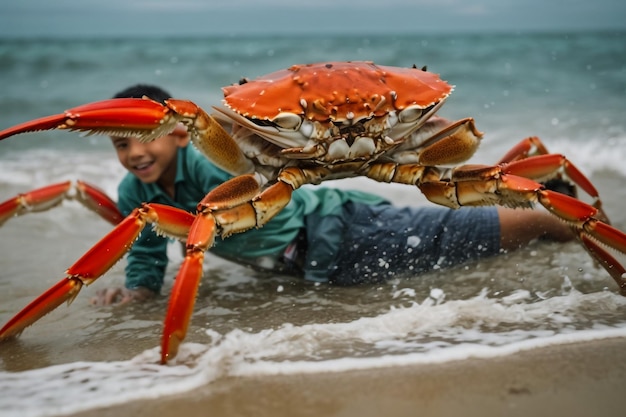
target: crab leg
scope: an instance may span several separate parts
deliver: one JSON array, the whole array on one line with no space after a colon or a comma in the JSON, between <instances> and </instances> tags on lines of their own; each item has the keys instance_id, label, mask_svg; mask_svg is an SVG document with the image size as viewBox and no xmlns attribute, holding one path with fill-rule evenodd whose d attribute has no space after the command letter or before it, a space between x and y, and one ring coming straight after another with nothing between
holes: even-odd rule
<instances>
[{"instance_id":1,"label":"crab leg","mask_svg":"<svg viewBox=\"0 0 626 417\"><path fill-rule=\"evenodd\" d=\"M626 234L608 224L606 216L602 210L598 192L591 182L572 164L563 155L553 154L546 154L527 156L523 153L529 141L507 157L515 161L494 166L467 165L448 170L414 164L401 165L389 162L370 165L365 173L369 177L379 181L392 182L417 185L426 197L434 203L449 207L498 205L531 208L537 201L549 211L570 225L573 231L588 252L603 266L616 282L622 292L626 294L626 276L618 272L625 268L612 256L597 244L601 243L626 255ZM584 202L564 194L546 189L538 180L557 174L561 169L577 185L586 191L594 200L593 206Z\"/></svg>"},{"instance_id":2,"label":"crab leg","mask_svg":"<svg viewBox=\"0 0 626 417\"><path fill-rule=\"evenodd\" d=\"M600 262L603 267L611 276L618 285L620 290L620 294L626 296L626 271L626 270L622 264L603 248L594 241L583 234L580 234L579 238L587 251L593 258Z\"/></svg>"},{"instance_id":3,"label":"crab leg","mask_svg":"<svg viewBox=\"0 0 626 417\"><path fill-rule=\"evenodd\" d=\"M86 207L93 211L112 224L117 224L124 218L117 208L116 203L101 190L94 186L79 180L74 184L70 181L63 182L46 186L26 193L22 193L0 204L0 226L10 218L30 212L38 212L48 210L58 205L65 199L69 200L74 199L79 201Z\"/></svg>"},{"instance_id":4,"label":"crab leg","mask_svg":"<svg viewBox=\"0 0 626 417\"><path fill-rule=\"evenodd\" d=\"M186 255L174 282L164 325L161 346L161 361L164 365L169 359L176 356L180 344L185 338L194 306L198 288L202 274L202 267L205 252L213 246L216 236L220 235L224 238L234 233L238 233L256 227L261 227L290 202L292 191L306 181L303 172L295 168L284 170L279 176L277 182L262 190L263 178L257 175L244 175L231 179L212 190L198 205L198 212L188 234L186 245Z\"/></svg>"},{"instance_id":5,"label":"crab leg","mask_svg":"<svg viewBox=\"0 0 626 417\"><path fill-rule=\"evenodd\" d=\"M537 137L528 137L517 144L506 153L497 164L502 164L509 163L526 158L530 156L539 155L544 155L549 153L542 141Z\"/></svg>"},{"instance_id":6,"label":"crab leg","mask_svg":"<svg viewBox=\"0 0 626 417\"><path fill-rule=\"evenodd\" d=\"M197 147L216 165L234 175L250 173L255 170L251 161L247 159L237 144L216 120L199 107L190 101L171 99L166 101L166 106L148 99L120 98L100 101L80 106L67 110L62 114L45 117L20 124L0 132L0 140L22 133L55 129L65 129L93 134L108 134L120 136L135 136L145 141L149 141L172 132L179 122L187 126Z\"/></svg>"},{"instance_id":7,"label":"crab leg","mask_svg":"<svg viewBox=\"0 0 626 417\"><path fill-rule=\"evenodd\" d=\"M530 157L513 162L504 165L503 171L508 174L541 180L545 178L554 177L562 169L567 176L573 183L581 188L590 196L594 199L594 207L600 209L601 205L598 191L588 178L573 164L564 156L558 154L544 154Z\"/></svg>"},{"instance_id":8,"label":"crab leg","mask_svg":"<svg viewBox=\"0 0 626 417\"><path fill-rule=\"evenodd\" d=\"M47 210L59 204L67 195L71 187L71 181L64 182L50 185L25 193L19 194L0 204L0 225L4 224L6 221L12 217L24 214L27 212L34 212Z\"/></svg>"},{"instance_id":9,"label":"crab leg","mask_svg":"<svg viewBox=\"0 0 626 417\"><path fill-rule=\"evenodd\" d=\"M431 201L454 208L462 206L499 205L514 207L532 207L532 202L538 202L548 210L571 226L576 235L587 250L607 271L614 279L623 292L626 285L626 278L616 271L625 269L617 260L599 247L596 241L626 255L626 234L604 222L604 214L601 209L564 194L545 189L543 185L529 178L509 174L507 165L491 167L469 165L453 169L449 179L431 181L420 184L420 188ZM521 164L525 161L536 162L539 156L521 160L512 164ZM426 177L435 175L432 171L421 175ZM517 165L511 171L522 172Z\"/></svg>"},{"instance_id":10,"label":"crab leg","mask_svg":"<svg viewBox=\"0 0 626 417\"><path fill-rule=\"evenodd\" d=\"M84 181L78 180L77 179L75 187L77 192L74 197L74 199L80 202L86 207L102 217L111 224L115 225L122 221L123 217L124 217L117 207L117 204L105 193L99 188Z\"/></svg>"},{"instance_id":11,"label":"crab leg","mask_svg":"<svg viewBox=\"0 0 626 417\"><path fill-rule=\"evenodd\" d=\"M4 325L0 331L0 340L7 339L18 335L27 327L66 301L70 304L84 284L89 285L109 270L128 250L141 231L147 223L153 223L159 232L180 239L184 239L195 216L185 211L168 206L157 204L145 204L141 207L136 209L71 266L67 270L64 278L28 305Z\"/></svg>"}]
</instances>

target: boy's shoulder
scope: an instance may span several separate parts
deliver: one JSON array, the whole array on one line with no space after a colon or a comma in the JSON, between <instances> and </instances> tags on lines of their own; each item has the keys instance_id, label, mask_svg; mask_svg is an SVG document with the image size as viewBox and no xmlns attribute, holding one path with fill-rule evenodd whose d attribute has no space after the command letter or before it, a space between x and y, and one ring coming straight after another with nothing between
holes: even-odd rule
<instances>
[{"instance_id":1,"label":"boy's shoulder","mask_svg":"<svg viewBox=\"0 0 626 417\"><path fill-rule=\"evenodd\" d=\"M145 197L146 191L146 185L137 177L131 173L127 173L123 178L118 185L118 197L121 201L124 197L132 196L140 199Z\"/></svg>"}]
</instances>

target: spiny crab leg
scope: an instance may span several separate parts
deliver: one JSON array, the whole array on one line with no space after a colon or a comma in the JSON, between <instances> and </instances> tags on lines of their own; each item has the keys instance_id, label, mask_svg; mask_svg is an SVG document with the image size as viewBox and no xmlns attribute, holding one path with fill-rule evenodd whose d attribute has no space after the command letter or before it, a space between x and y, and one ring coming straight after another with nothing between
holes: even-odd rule
<instances>
[{"instance_id":1,"label":"spiny crab leg","mask_svg":"<svg viewBox=\"0 0 626 417\"><path fill-rule=\"evenodd\" d=\"M30 212L34 212L47 210L61 203L62 200L65 199L71 187L71 181L64 182L50 185L26 193L22 193L11 198L0 204L0 225L4 224L10 218Z\"/></svg>"},{"instance_id":2,"label":"spiny crab leg","mask_svg":"<svg viewBox=\"0 0 626 417\"><path fill-rule=\"evenodd\" d=\"M305 180L301 170L288 168L280 173L277 182L262 190L264 179L257 175L244 175L236 177L220 185L210 192L206 196L198 205L198 212L189 232L186 244L186 255L174 282L164 325L161 346L161 363L165 364L171 358L176 356L180 344L185 338L194 306L198 287L202 276L202 267L205 252L212 247L216 236L226 237L256 227L261 227L290 202L293 189L301 185Z\"/></svg>"},{"instance_id":3,"label":"spiny crab leg","mask_svg":"<svg viewBox=\"0 0 626 417\"><path fill-rule=\"evenodd\" d=\"M562 169L569 179L576 185L582 189L590 196L594 199L593 206L601 210L601 203L598 191L588 178L573 164L564 156L558 154L544 154L530 157L506 164L504 164L504 173L536 179L540 181L544 179L557 177Z\"/></svg>"},{"instance_id":4,"label":"spiny crab leg","mask_svg":"<svg viewBox=\"0 0 626 417\"><path fill-rule=\"evenodd\" d=\"M605 250L598 245L599 242L626 255L626 234L599 219L600 217L604 217L604 213L599 209L572 197L556 192L544 189L539 183L540 188L534 190L540 203L551 212L571 225L572 229L589 254L607 271L617 284L622 294L626 296L626 271L621 263Z\"/></svg>"},{"instance_id":5,"label":"spiny crab leg","mask_svg":"<svg viewBox=\"0 0 626 417\"><path fill-rule=\"evenodd\" d=\"M106 193L97 187L81 180L77 180L75 185L76 193L73 197L74 199L79 201L86 207L99 215L111 224L115 225L122 221L123 217L116 204Z\"/></svg>"},{"instance_id":6,"label":"spiny crab leg","mask_svg":"<svg viewBox=\"0 0 626 417\"><path fill-rule=\"evenodd\" d=\"M122 220L123 216L119 211L115 202L100 189L83 181L78 180L74 185L71 181L62 182L50 185L24 193L19 194L0 204L0 226L6 222L10 218L30 212L38 212L48 210L58 205L65 199L69 200L74 199L79 201L86 207L98 214L103 218L113 225L117 224Z\"/></svg>"},{"instance_id":7,"label":"spiny crab leg","mask_svg":"<svg viewBox=\"0 0 626 417\"><path fill-rule=\"evenodd\" d=\"M534 136L533 137L529 137L519 142L504 155L497 164L498 165L504 164L527 158L531 156L548 154L549 152L541 140L538 137Z\"/></svg>"},{"instance_id":8,"label":"spiny crab leg","mask_svg":"<svg viewBox=\"0 0 626 417\"><path fill-rule=\"evenodd\" d=\"M87 252L66 271L66 277L60 281L28 305L4 325L0 331L0 340L7 339L18 335L27 327L66 301L70 304L82 287L90 284L108 271L127 251L147 223L152 223L160 233L180 239L185 238L195 216L190 213L173 207L157 204L145 204L141 207L136 209Z\"/></svg>"},{"instance_id":9,"label":"spiny crab leg","mask_svg":"<svg viewBox=\"0 0 626 417\"><path fill-rule=\"evenodd\" d=\"M603 248L594 241L581 233L579 237L583 245L589 254L601 264L619 286L620 294L626 296L626 270L622 264Z\"/></svg>"},{"instance_id":10,"label":"spiny crab leg","mask_svg":"<svg viewBox=\"0 0 626 417\"><path fill-rule=\"evenodd\" d=\"M521 141L512 148L498 163L498 165L505 165L508 173L531 178L541 181L545 179L560 178L562 172L576 185L585 191L588 195L594 199L593 206L600 210L600 215L604 221L608 222L608 218L602 209L598 191L588 178L573 164L564 155L556 154L550 154L547 148L538 137L530 137Z\"/></svg>"},{"instance_id":11,"label":"spiny crab leg","mask_svg":"<svg viewBox=\"0 0 626 417\"><path fill-rule=\"evenodd\" d=\"M462 206L497 205L516 207L530 207L533 202L538 202L549 211L570 225L577 236L586 249L607 271L622 290L626 285L626 277L617 271L625 269L615 258L599 247L598 243L608 246L626 255L626 234L603 221L604 213L598 208L570 196L546 189L543 185L530 178L515 175L510 172L529 174L522 165L527 161L533 168L538 161L552 161L552 158L537 156L513 162L513 168L506 164L499 166L476 166L468 165L455 168L447 180L435 180L428 177L430 175L434 177L434 173L421 174L426 181L419 186L423 193L432 201L455 208Z\"/></svg>"},{"instance_id":12,"label":"spiny crab leg","mask_svg":"<svg viewBox=\"0 0 626 417\"><path fill-rule=\"evenodd\" d=\"M22 133L44 130L61 129L85 132L89 134L105 134L117 136L135 136L144 141L149 141L172 132L179 122L185 124L192 136L195 145L217 166L234 175L254 172L254 165L245 156L237 144L218 122L199 107L190 101L171 99L167 100L166 105L147 99L119 98L100 101L72 108L61 114L40 118L0 131L0 140ZM204 141L200 138L212 138Z\"/></svg>"}]
</instances>

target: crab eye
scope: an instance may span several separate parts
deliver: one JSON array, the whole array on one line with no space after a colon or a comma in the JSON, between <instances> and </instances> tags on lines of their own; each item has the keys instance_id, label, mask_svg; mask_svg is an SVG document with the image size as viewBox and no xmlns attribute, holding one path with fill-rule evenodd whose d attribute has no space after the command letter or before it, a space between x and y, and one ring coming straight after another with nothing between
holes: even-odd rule
<instances>
[{"instance_id":1,"label":"crab eye","mask_svg":"<svg viewBox=\"0 0 626 417\"><path fill-rule=\"evenodd\" d=\"M289 113L285 112L286 113L281 113L276 116L272 121L276 126L283 129L294 130L298 129L302 121L301 117L293 113Z\"/></svg>"},{"instance_id":2,"label":"crab eye","mask_svg":"<svg viewBox=\"0 0 626 417\"><path fill-rule=\"evenodd\" d=\"M399 121L403 123L411 123L416 121L420 118L423 113L423 109L415 105L407 107L398 114Z\"/></svg>"}]
</instances>

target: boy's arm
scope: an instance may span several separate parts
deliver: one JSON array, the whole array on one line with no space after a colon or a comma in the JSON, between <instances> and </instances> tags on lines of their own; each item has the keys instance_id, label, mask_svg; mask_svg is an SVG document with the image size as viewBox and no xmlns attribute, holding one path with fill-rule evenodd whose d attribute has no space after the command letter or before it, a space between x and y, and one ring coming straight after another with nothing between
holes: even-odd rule
<instances>
[{"instance_id":1,"label":"boy's arm","mask_svg":"<svg viewBox=\"0 0 626 417\"><path fill-rule=\"evenodd\" d=\"M140 287L134 289L130 289L123 287L112 287L110 288L104 288L97 291L96 296L91 299L91 303L98 306L110 305L114 303L118 305L125 304L131 301L142 301L153 298L157 295L154 292L146 288Z\"/></svg>"},{"instance_id":2,"label":"boy's arm","mask_svg":"<svg viewBox=\"0 0 626 417\"><path fill-rule=\"evenodd\" d=\"M141 287L146 288L158 294L163 284L166 266L168 262L167 253L167 239L158 235L147 226L142 232L129 251L127 258L125 287L129 289L135 289Z\"/></svg>"}]
</instances>

